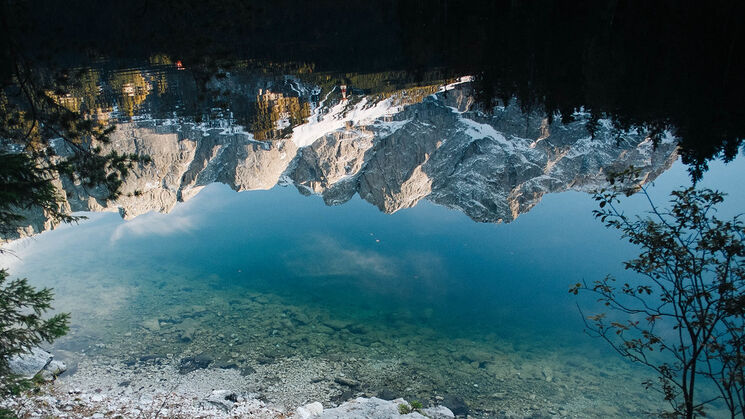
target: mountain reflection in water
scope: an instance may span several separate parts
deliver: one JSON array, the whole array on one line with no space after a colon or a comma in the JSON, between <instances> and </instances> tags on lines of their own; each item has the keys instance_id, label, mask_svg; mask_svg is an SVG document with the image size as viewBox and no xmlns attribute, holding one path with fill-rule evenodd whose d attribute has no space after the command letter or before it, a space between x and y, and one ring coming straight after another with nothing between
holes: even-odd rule
<instances>
[{"instance_id":1,"label":"mountain reflection in water","mask_svg":"<svg viewBox=\"0 0 745 419\"><path fill-rule=\"evenodd\" d=\"M148 156L152 161L138 164L124 183L120 199L106 202L106 191L82 187L62 177L61 184L71 211L118 211L127 219L149 211L168 212L177 202L187 200L209 183L222 182L237 191L273 188L276 184L294 184L302 194L320 194L328 205L343 204L356 194L388 214L415 205L423 199L461 211L478 222L508 222L535 206L544 194L569 190L589 192L605 186L607 174L633 166L641 169L643 181L653 180L677 159L675 139L669 134L656 145L640 130L618 131L610 121L601 121L593 139L587 128L589 114L575 113L573 122L549 121L538 114L524 113L516 103L497 107L486 113L476 106L471 78L463 77L450 82L383 92L356 90L348 86L307 84L291 76L276 78L227 74L211 81L211 89L234 101L250 96L243 115L228 110L196 123L194 116L178 115L190 100L188 93L172 87L159 97L146 88L140 101L133 83L123 84L126 93L113 96L108 113L95 115L111 119L116 128L104 150ZM30 226L19 229L19 237L51 227L39 213ZM259 115L250 111L263 107L270 116L264 123L244 124L240 120L257 120ZM139 109L135 116L122 107L125 99L134 97ZM142 72L142 86L151 86L158 73ZM61 143L57 152L63 156L72 152ZM168 103L173 110L167 118L161 103ZM87 99L88 103L101 103L101 99Z\"/></svg>"}]
</instances>

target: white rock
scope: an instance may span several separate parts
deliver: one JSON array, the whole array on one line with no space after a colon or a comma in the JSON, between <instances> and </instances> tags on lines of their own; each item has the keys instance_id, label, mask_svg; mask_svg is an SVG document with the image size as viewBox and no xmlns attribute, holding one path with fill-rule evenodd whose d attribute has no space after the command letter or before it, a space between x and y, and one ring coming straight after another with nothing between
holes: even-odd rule
<instances>
[{"instance_id":1,"label":"white rock","mask_svg":"<svg viewBox=\"0 0 745 419\"><path fill-rule=\"evenodd\" d=\"M365 398L359 397L359 398L346 402L336 408L324 410L319 417L325 419L371 418L395 418L404 417L408 419L423 419L426 417L416 411L403 416L399 412L399 404L403 404L410 405L403 399L397 399L392 401L388 401L376 398Z\"/></svg>"},{"instance_id":2,"label":"white rock","mask_svg":"<svg viewBox=\"0 0 745 419\"><path fill-rule=\"evenodd\" d=\"M226 390L214 390L210 396L205 399L208 403L213 405L227 412L232 409L235 403L230 399L237 399L237 396L233 392Z\"/></svg>"},{"instance_id":3,"label":"white rock","mask_svg":"<svg viewBox=\"0 0 745 419\"><path fill-rule=\"evenodd\" d=\"M301 407L297 407L295 414L298 419L306 419L319 416L323 413L323 405L319 402L313 402Z\"/></svg>"},{"instance_id":4,"label":"white rock","mask_svg":"<svg viewBox=\"0 0 745 419\"><path fill-rule=\"evenodd\" d=\"M45 369L41 370L43 371L40 371L41 378L45 381L51 381L55 379L56 377L53 373Z\"/></svg>"},{"instance_id":5,"label":"white rock","mask_svg":"<svg viewBox=\"0 0 745 419\"><path fill-rule=\"evenodd\" d=\"M435 406L422 409L422 413L428 417L432 419L449 419L455 417L454 413L448 408L444 406Z\"/></svg>"},{"instance_id":6,"label":"white rock","mask_svg":"<svg viewBox=\"0 0 745 419\"><path fill-rule=\"evenodd\" d=\"M52 361L53 356L49 353L39 348L33 348L30 353L12 357L8 362L11 373L22 376L26 378L32 378Z\"/></svg>"},{"instance_id":7,"label":"white rock","mask_svg":"<svg viewBox=\"0 0 745 419\"><path fill-rule=\"evenodd\" d=\"M47 364L41 372L41 375L44 380L49 381L54 379L62 373L67 370L66 366L62 361L52 360Z\"/></svg>"}]
</instances>

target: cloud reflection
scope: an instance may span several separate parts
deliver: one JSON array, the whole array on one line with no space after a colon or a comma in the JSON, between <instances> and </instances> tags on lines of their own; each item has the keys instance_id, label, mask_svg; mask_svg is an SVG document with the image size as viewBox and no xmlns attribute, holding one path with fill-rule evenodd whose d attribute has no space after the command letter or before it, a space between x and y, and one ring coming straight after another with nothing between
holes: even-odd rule
<instances>
[{"instance_id":1,"label":"cloud reflection","mask_svg":"<svg viewBox=\"0 0 745 419\"><path fill-rule=\"evenodd\" d=\"M148 213L137 217L122 224L116 227L111 235L110 243L114 244L123 238L138 237L151 235L158 236L168 236L178 234L188 233L196 229L197 223L194 216L171 214Z\"/></svg>"},{"instance_id":2,"label":"cloud reflection","mask_svg":"<svg viewBox=\"0 0 745 419\"><path fill-rule=\"evenodd\" d=\"M343 245L330 236L315 236L310 239L308 243L298 250L303 254L292 252L289 256L287 263L288 267L297 274L303 276L361 276L392 277L397 275L396 266L400 266L399 262L393 258L368 249L363 250L351 248Z\"/></svg>"}]
</instances>

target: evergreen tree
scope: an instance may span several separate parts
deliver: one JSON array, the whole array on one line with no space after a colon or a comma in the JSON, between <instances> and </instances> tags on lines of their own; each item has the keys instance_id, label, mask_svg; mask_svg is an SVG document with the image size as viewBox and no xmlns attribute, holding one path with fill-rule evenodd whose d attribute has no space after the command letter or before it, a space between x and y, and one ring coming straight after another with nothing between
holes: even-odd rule
<instances>
[{"instance_id":1,"label":"evergreen tree","mask_svg":"<svg viewBox=\"0 0 745 419\"><path fill-rule=\"evenodd\" d=\"M0 271L0 393L10 381L8 361L14 356L26 353L43 342L49 343L62 336L68 331L69 317L68 313L57 314L45 319L44 314L52 308L51 303L53 299L52 289L47 288L37 289L29 285L27 279L16 279L8 280L8 273L4 269Z\"/></svg>"}]
</instances>

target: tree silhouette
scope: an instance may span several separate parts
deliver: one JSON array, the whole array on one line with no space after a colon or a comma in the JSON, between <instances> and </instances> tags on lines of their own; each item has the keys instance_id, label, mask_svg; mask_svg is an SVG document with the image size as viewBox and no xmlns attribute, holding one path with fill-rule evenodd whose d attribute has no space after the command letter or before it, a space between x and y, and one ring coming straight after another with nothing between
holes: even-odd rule
<instances>
[{"instance_id":1,"label":"tree silhouette","mask_svg":"<svg viewBox=\"0 0 745 419\"><path fill-rule=\"evenodd\" d=\"M15 381L9 368L8 361L14 356L24 354L43 342L50 342L63 335L68 331L69 313L60 313L45 319L43 315L50 309L53 298L52 290L48 288L36 289L28 284L27 279L16 279L8 281L8 274L6 270L0 270L0 394L4 394Z\"/></svg>"},{"instance_id":2,"label":"tree silhouette","mask_svg":"<svg viewBox=\"0 0 745 419\"><path fill-rule=\"evenodd\" d=\"M588 292L595 295L608 311L585 317L587 332L606 341L622 356L652 369L657 373L658 382L646 381L644 387L659 390L672 407L669 416L690 418L703 412L706 405L717 399L723 400L733 417L743 415L745 406L743 397L745 364L743 325L745 317L745 227L739 215L725 221L716 216L717 206L724 201L724 194L706 189L689 188L672 192L669 210L654 206L645 187L614 187L594 195L600 207L594 214L608 227L620 230L622 237L641 249L639 256L624 263L625 268L639 275L621 285L611 276L591 283L578 283L569 290L573 293ZM628 217L619 207L621 193L629 194L638 189L649 199L651 210L649 217ZM713 384L719 391L719 396L702 401L699 380ZM633 169L613 179L614 184L629 185L633 175Z\"/></svg>"}]
</instances>

